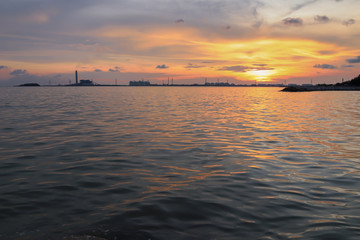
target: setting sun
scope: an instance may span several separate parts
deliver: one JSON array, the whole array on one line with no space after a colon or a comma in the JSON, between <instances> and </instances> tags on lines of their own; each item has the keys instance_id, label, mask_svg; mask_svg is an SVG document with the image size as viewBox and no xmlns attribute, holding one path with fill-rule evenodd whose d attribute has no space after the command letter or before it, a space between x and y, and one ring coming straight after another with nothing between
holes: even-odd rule
<instances>
[{"instance_id":1,"label":"setting sun","mask_svg":"<svg viewBox=\"0 0 360 240\"><path fill-rule=\"evenodd\" d=\"M252 76L250 75L254 76L255 79L261 81L270 81L272 80L271 77L274 73L274 71L272 70L252 70L254 71L249 71L249 75Z\"/></svg>"}]
</instances>

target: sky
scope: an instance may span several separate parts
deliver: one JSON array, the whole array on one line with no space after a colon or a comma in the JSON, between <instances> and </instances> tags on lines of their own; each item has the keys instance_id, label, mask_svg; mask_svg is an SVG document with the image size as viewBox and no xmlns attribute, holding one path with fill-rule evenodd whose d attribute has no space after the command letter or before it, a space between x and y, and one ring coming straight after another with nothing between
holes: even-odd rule
<instances>
[{"instance_id":1,"label":"sky","mask_svg":"<svg viewBox=\"0 0 360 240\"><path fill-rule=\"evenodd\" d=\"M206 77L208 82L225 81L237 84L270 83L335 83L354 78L360 74L360 0L71 0L2 0L0 4L0 86L13 85L28 82L37 82L41 84L62 84L75 83L74 71L78 70L80 79L90 79L99 84L126 84L133 80L148 80L152 83L161 83L170 78L178 84L203 83Z\"/></svg>"}]
</instances>

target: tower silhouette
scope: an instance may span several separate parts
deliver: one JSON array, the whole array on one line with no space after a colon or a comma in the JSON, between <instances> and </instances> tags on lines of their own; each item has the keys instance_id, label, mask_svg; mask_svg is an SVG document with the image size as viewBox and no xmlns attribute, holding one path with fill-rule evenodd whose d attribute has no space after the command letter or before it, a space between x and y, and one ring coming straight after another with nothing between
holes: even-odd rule
<instances>
[{"instance_id":1,"label":"tower silhouette","mask_svg":"<svg viewBox=\"0 0 360 240\"><path fill-rule=\"evenodd\" d=\"M75 73L75 77L76 85L78 85L78 73L76 69Z\"/></svg>"}]
</instances>

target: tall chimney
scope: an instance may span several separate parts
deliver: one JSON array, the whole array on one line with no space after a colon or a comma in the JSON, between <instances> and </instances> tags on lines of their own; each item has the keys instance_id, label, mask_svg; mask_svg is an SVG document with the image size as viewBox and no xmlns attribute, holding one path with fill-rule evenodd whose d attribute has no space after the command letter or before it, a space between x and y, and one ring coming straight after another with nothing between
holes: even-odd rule
<instances>
[{"instance_id":1,"label":"tall chimney","mask_svg":"<svg viewBox=\"0 0 360 240\"><path fill-rule=\"evenodd\" d=\"M75 74L76 85L78 85L78 73L76 69Z\"/></svg>"}]
</instances>

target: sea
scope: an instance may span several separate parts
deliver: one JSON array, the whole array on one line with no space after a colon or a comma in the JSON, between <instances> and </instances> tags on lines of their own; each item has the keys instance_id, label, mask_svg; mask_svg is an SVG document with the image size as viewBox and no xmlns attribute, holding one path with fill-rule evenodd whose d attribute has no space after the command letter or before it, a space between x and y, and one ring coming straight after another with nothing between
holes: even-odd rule
<instances>
[{"instance_id":1,"label":"sea","mask_svg":"<svg viewBox=\"0 0 360 240\"><path fill-rule=\"evenodd\" d=\"M360 238L360 92L348 91L287 93L276 87L152 87L0 87L0 240L83 239L136 240L286 240L290 239L303 240L355 240Z\"/></svg>"}]
</instances>

